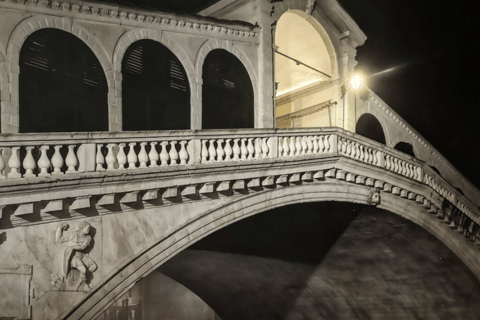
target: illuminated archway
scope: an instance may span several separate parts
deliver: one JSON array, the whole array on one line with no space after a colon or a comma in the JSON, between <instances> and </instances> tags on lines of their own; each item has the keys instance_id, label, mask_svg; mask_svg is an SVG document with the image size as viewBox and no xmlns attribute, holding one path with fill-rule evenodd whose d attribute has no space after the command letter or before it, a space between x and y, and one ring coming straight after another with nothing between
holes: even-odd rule
<instances>
[{"instance_id":1,"label":"illuminated archway","mask_svg":"<svg viewBox=\"0 0 480 320\"><path fill-rule=\"evenodd\" d=\"M335 51L327 34L320 24L311 16L302 11L292 10L284 13L278 21L275 31L275 58L276 108L277 127L317 127L334 125L334 112L325 104L335 96L335 88L329 85L332 79L337 76L337 67ZM294 120L288 121L289 116L295 115ZM306 115L299 115L300 110Z\"/></svg>"}]
</instances>

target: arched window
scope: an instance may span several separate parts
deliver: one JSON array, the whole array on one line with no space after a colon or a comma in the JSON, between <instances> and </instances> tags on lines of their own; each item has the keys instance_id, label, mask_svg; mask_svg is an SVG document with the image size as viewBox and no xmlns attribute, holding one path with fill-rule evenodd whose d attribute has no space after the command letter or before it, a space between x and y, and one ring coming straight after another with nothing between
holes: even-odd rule
<instances>
[{"instance_id":1,"label":"arched window","mask_svg":"<svg viewBox=\"0 0 480 320\"><path fill-rule=\"evenodd\" d=\"M358 120L356 126L356 133L376 141L385 145L386 141L382 126L380 123L376 118L376 117L370 114L366 113L361 116Z\"/></svg>"},{"instance_id":2,"label":"arched window","mask_svg":"<svg viewBox=\"0 0 480 320\"><path fill-rule=\"evenodd\" d=\"M396 144L394 148L395 149L402 152L407 154L413 157L415 157L414 150L413 152L413 147L411 144L404 142L400 142Z\"/></svg>"},{"instance_id":3,"label":"arched window","mask_svg":"<svg viewBox=\"0 0 480 320\"><path fill-rule=\"evenodd\" d=\"M27 38L22 47L20 54L19 101L19 132L63 132L86 131L108 131L108 105L107 98L108 90L106 78L99 62L95 55L82 40L64 31L49 28L36 31Z\"/></svg>"},{"instance_id":4,"label":"arched window","mask_svg":"<svg viewBox=\"0 0 480 320\"><path fill-rule=\"evenodd\" d=\"M152 40L138 40L127 49L122 62L122 71L123 77L122 84L123 130L127 131L142 130L159 130L190 129L190 89L186 73L181 63L171 51L161 44Z\"/></svg>"},{"instance_id":5,"label":"arched window","mask_svg":"<svg viewBox=\"0 0 480 320\"><path fill-rule=\"evenodd\" d=\"M226 50L217 49L210 52L204 61L203 70L202 109L202 129L254 128L254 98L253 87L248 73L241 61Z\"/></svg>"}]
</instances>

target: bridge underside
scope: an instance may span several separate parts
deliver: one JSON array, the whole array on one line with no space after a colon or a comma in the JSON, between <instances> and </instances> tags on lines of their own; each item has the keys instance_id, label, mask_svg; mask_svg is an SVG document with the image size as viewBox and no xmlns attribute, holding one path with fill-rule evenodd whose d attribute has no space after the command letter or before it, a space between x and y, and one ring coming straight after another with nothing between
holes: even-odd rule
<instances>
[{"instance_id":1,"label":"bridge underside","mask_svg":"<svg viewBox=\"0 0 480 320\"><path fill-rule=\"evenodd\" d=\"M401 319L430 318L475 319L480 312L477 302L480 297L480 284L457 256L436 238L415 224L387 211L358 204L333 202L299 204L277 208L240 221L213 233L178 254L139 282L97 319L109 320L118 312L123 315L127 310L134 310L143 319L155 318L184 320L229 319ZM191 295L200 297L208 306L197 301ZM124 305L128 296L134 305ZM172 278L185 286L175 283Z\"/></svg>"}]
</instances>

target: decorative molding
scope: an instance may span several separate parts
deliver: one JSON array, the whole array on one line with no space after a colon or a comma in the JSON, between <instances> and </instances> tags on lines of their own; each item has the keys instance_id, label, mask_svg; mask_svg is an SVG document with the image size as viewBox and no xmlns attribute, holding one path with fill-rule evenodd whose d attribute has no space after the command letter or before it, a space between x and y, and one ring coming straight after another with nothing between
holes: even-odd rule
<instances>
[{"instance_id":1,"label":"decorative molding","mask_svg":"<svg viewBox=\"0 0 480 320\"><path fill-rule=\"evenodd\" d=\"M200 21L196 21L189 17L182 17L178 16L174 17L170 14L166 13L158 13L145 10L130 10L126 7L111 6L107 4L101 5L97 3L75 3L61 2L46 0L5 0L4 2L19 6L23 6L25 11L31 11L32 7L44 9L48 9L52 11L60 11L60 15L66 12L105 19L115 20L120 23L125 21L141 23L151 25L163 25L177 28L195 30L217 34L222 34L246 38L258 38L260 33L250 30L244 30L219 23ZM256 27L245 27L251 29Z\"/></svg>"}]
</instances>

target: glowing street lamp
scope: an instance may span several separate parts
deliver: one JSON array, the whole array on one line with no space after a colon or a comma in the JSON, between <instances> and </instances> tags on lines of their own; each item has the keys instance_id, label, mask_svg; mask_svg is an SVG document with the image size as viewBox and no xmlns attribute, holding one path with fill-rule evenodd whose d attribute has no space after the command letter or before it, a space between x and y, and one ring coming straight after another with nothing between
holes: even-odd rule
<instances>
[{"instance_id":1,"label":"glowing street lamp","mask_svg":"<svg viewBox=\"0 0 480 320\"><path fill-rule=\"evenodd\" d=\"M345 107L345 95L349 88L350 87L356 92L361 86L363 82L363 79L358 75L354 75L348 80L347 80L341 88L342 97L343 101L343 128L345 128L345 112L346 114ZM356 94L355 96L355 113L356 111Z\"/></svg>"}]
</instances>

